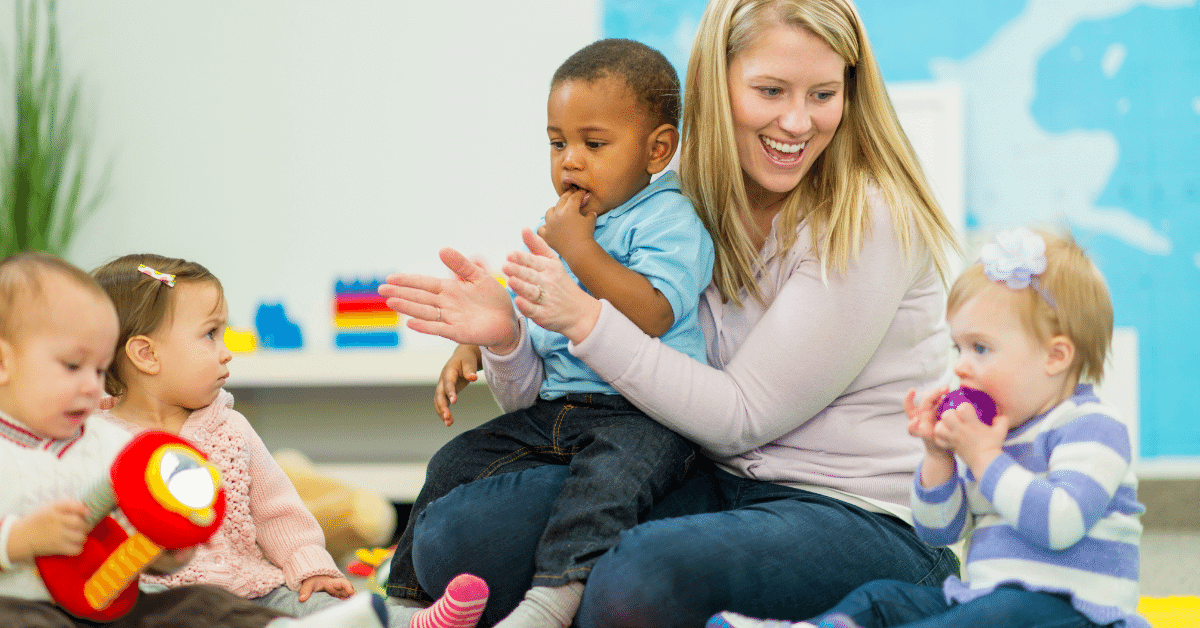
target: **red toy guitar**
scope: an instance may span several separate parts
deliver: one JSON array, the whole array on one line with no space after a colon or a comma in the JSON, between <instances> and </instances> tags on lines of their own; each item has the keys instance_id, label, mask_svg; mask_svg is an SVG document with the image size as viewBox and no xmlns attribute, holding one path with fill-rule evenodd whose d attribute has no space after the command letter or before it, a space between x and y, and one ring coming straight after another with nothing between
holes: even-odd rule
<instances>
[{"instance_id":1,"label":"red toy guitar","mask_svg":"<svg viewBox=\"0 0 1200 628\"><path fill-rule=\"evenodd\" d=\"M60 606L75 616L93 621L110 622L126 614L137 600L138 577L142 570L164 550L187 548L207 541L220 525L225 515L224 493L219 472L204 455L185 440L166 432L146 431L135 436L117 456L112 466L109 480L96 485L83 500L91 512L88 522L94 525L79 556L42 556L34 559L41 577L51 595ZM108 514L118 506L138 533L131 536Z\"/></svg>"}]
</instances>

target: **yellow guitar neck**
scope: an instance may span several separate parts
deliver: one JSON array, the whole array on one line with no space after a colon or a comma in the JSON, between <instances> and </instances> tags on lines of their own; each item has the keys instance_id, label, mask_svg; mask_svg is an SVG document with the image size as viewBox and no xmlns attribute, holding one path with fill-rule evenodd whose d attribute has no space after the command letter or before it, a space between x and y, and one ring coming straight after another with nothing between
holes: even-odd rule
<instances>
[{"instance_id":1,"label":"yellow guitar neck","mask_svg":"<svg viewBox=\"0 0 1200 628\"><path fill-rule=\"evenodd\" d=\"M143 568L156 558L163 551L161 547L140 534L134 534L124 541L105 561L85 584L84 593L86 599L93 609L99 610L107 607L131 582L135 582Z\"/></svg>"}]
</instances>

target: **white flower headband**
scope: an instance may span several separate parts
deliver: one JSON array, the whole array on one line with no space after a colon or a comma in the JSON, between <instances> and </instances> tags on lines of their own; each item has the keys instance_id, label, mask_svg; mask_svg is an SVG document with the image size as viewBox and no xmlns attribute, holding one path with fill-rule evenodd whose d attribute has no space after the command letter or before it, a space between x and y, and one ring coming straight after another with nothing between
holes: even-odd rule
<instances>
[{"instance_id":1,"label":"white flower headband","mask_svg":"<svg viewBox=\"0 0 1200 628\"><path fill-rule=\"evenodd\" d=\"M984 245L981 251L980 261L983 265L985 274L990 280L1003 283L1010 289L1017 290L1032 287L1054 309L1055 301L1036 276L1046 271L1045 243L1042 237L1025 228L1019 228L1012 231L997 233L993 242Z\"/></svg>"}]
</instances>

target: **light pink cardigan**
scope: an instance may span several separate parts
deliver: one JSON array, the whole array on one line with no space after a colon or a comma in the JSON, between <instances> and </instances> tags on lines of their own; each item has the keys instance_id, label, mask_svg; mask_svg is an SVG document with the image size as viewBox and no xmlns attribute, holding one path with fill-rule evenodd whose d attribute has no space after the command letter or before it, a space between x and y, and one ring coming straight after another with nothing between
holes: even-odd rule
<instances>
[{"instance_id":1,"label":"light pink cardigan","mask_svg":"<svg viewBox=\"0 0 1200 628\"><path fill-rule=\"evenodd\" d=\"M173 586L202 583L222 587L248 599L259 597L286 583L294 591L302 581L314 575L343 577L334 560L325 548L323 532L313 515L307 510L291 482L244 416L233 409L233 396L222 390L215 402L192 413L185 422L180 434L204 453L221 471L226 493L227 512L225 520L211 540L198 548L195 558L182 569L167 576L142 575L142 582ZM109 410L99 413L116 425L136 434L145 429L114 416Z\"/></svg>"}]
</instances>

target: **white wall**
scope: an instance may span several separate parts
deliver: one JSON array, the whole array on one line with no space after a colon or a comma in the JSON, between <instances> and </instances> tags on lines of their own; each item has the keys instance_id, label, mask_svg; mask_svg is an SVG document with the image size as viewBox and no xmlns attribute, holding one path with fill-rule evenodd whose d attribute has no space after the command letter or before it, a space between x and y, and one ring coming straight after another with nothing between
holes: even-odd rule
<instances>
[{"instance_id":1,"label":"white wall","mask_svg":"<svg viewBox=\"0 0 1200 628\"><path fill-rule=\"evenodd\" d=\"M110 194L69 257L88 268L122 253L148 251L193 259L210 267L225 283L234 326L250 327L259 300L282 300L304 329L307 345L329 347L333 282L340 277L369 277L400 270L441 273L435 251L450 244L497 262L519 243L519 227L533 223L554 200L546 163L545 104L551 73L569 54L596 38L599 22L595 0L538 0L449 2L357 0L329 2L287 0L174 2L152 0L60 1L63 56L68 70L82 77L97 141L95 157L111 156L114 169Z\"/></svg>"}]
</instances>

